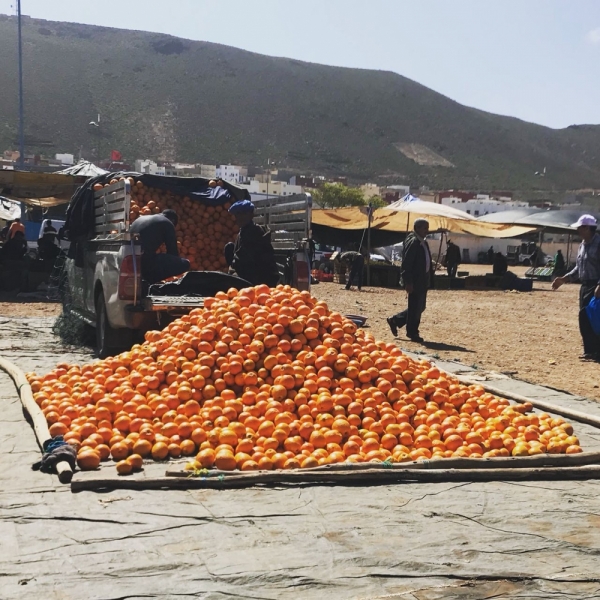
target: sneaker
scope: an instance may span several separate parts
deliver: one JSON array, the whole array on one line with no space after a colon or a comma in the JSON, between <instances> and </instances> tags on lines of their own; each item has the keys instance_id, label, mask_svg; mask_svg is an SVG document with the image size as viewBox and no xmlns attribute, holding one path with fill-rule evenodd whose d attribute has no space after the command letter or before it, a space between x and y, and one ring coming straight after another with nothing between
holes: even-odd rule
<instances>
[{"instance_id":1,"label":"sneaker","mask_svg":"<svg viewBox=\"0 0 600 600\"><path fill-rule=\"evenodd\" d=\"M394 337L397 337L398 333L398 329L395 323L393 318L387 318L386 320L391 331Z\"/></svg>"},{"instance_id":2,"label":"sneaker","mask_svg":"<svg viewBox=\"0 0 600 600\"><path fill-rule=\"evenodd\" d=\"M581 355L580 354L579 359L582 361L599 361L600 357L598 353L585 353Z\"/></svg>"},{"instance_id":3,"label":"sneaker","mask_svg":"<svg viewBox=\"0 0 600 600\"><path fill-rule=\"evenodd\" d=\"M419 334L412 336L407 336L410 340L416 343L423 343L424 341L424 340Z\"/></svg>"}]
</instances>

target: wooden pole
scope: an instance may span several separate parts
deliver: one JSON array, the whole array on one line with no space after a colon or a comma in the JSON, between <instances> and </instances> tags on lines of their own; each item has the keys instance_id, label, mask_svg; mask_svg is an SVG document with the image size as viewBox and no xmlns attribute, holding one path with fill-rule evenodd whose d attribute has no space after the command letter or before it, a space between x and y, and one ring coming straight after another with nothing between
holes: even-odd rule
<instances>
[{"instance_id":1,"label":"wooden pole","mask_svg":"<svg viewBox=\"0 0 600 600\"><path fill-rule=\"evenodd\" d=\"M33 394L30 386L23 372L12 363L0 357L0 369L4 370L13 380L20 398L22 404L32 421L35 435L41 450L44 446L44 443L52 439L47 424L45 416L33 398ZM61 483L69 483L73 475L73 472L68 462L62 461L56 464L56 470Z\"/></svg>"},{"instance_id":2,"label":"wooden pole","mask_svg":"<svg viewBox=\"0 0 600 600\"><path fill-rule=\"evenodd\" d=\"M371 235L372 213L373 211L371 202L369 202L368 209L368 219L367 242L367 285L370 286L371 284L371 271L370 266L371 244Z\"/></svg>"},{"instance_id":3,"label":"wooden pole","mask_svg":"<svg viewBox=\"0 0 600 600\"><path fill-rule=\"evenodd\" d=\"M153 478L134 477L92 478L74 479L71 483L72 491L90 490L94 491L116 489L200 489L204 488L219 489L243 488L261 485L347 485L351 484L368 485L387 485L400 483L429 482L454 482L558 480L581 479L600 479L600 465L561 467L521 468L447 469L443 468L427 469L392 469L373 466L371 469L340 471L292 470L288 471L262 471L242 474L237 472L225 475L213 471L207 476L197 477L169 476ZM444 460L436 461L441 468Z\"/></svg>"}]
</instances>

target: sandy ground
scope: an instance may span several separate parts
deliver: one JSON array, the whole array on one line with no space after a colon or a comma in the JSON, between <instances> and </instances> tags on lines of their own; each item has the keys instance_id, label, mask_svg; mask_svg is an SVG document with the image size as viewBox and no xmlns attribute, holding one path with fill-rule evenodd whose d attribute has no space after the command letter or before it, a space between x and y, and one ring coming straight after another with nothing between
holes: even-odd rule
<instances>
[{"instance_id":1,"label":"sandy ground","mask_svg":"<svg viewBox=\"0 0 600 600\"><path fill-rule=\"evenodd\" d=\"M427 309L423 316L420 333L426 341L424 345L413 343L405 337L405 330L400 330L397 342L401 347L413 351L420 351L447 360L457 360L466 365L505 373L520 379L600 400L600 364L581 362L578 358L582 351L577 319L579 285L566 285L557 291L552 291L549 283L535 281L533 292L431 290L428 296ZM360 314L368 317L367 325L378 339L394 340L385 318L406 308L406 296L405 291L366 287L361 291L346 291L339 284L321 283L313 287L313 293L344 314ZM482 274L492 269L488 266L464 265L471 274ZM518 274L524 273L525 268L512 268Z\"/></svg>"},{"instance_id":2,"label":"sandy ground","mask_svg":"<svg viewBox=\"0 0 600 600\"><path fill-rule=\"evenodd\" d=\"M428 296L428 306L422 320L421 335L427 340L423 346L406 339L404 330L400 330L397 342L401 347L414 351L419 351L447 360L457 360L468 366L475 366L486 371L499 371L519 379L600 400L600 364L578 361L582 350L577 321L578 285L566 285L554 293L547 282L534 282L534 291L530 293L489 291L431 290ZM366 287L361 291L346 291L339 284L321 283L313 287L313 294L327 301L331 308L346 314L360 314L368 317L367 326L378 339L394 340L384 318L406 308L405 291ZM0 297L0 317L50 317L60 315L60 305L2 293ZM474 275L491 272L491 266L464 264L463 269ZM526 268L511 268L521 276Z\"/></svg>"}]
</instances>

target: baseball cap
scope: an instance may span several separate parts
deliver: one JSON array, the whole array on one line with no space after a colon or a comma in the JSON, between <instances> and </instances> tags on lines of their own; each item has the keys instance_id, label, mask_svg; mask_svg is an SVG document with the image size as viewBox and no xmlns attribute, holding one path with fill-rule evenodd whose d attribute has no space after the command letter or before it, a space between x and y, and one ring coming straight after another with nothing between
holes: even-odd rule
<instances>
[{"instance_id":1,"label":"baseball cap","mask_svg":"<svg viewBox=\"0 0 600 600\"><path fill-rule=\"evenodd\" d=\"M597 222L596 218L589 214L585 214L579 217L577 222L572 224L571 227L577 228L583 226L597 226Z\"/></svg>"}]
</instances>

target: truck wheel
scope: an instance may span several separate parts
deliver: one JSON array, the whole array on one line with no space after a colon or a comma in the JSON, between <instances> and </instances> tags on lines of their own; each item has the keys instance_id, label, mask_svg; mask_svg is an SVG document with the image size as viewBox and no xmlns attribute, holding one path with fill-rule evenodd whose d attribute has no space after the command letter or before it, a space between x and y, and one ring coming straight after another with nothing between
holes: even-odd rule
<instances>
[{"instance_id":1,"label":"truck wheel","mask_svg":"<svg viewBox=\"0 0 600 600\"><path fill-rule=\"evenodd\" d=\"M119 331L111 327L108 318L103 294L101 291L96 298L96 347L99 358L104 358L119 353Z\"/></svg>"}]
</instances>

